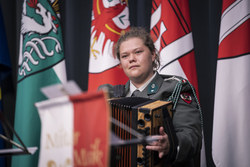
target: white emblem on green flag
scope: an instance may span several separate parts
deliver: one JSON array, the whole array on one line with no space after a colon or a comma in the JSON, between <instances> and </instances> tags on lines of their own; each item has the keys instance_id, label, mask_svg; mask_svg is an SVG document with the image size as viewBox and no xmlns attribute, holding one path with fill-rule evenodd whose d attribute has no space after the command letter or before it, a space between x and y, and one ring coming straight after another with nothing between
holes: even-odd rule
<instances>
[{"instance_id":1,"label":"white emblem on green flag","mask_svg":"<svg viewBox=\"0 0 250 167\"><path fill-rule=\"evenodd\" d=\"M59 19L58 1L51 0L51 2L46 0L25 0L23 6L23 10L21 23L20 42L20 48L18 68L18 76L17 93L16 104L15 123L14 128L27 147L40 146L40 121L37 110L34 105L35 102L39 102L47 98L41 93L40 88L50 85L66 81L66 76L64 60L64 53L62 41L62 32ZM39 150L33 155L25 155L13 156L12 161L12 166L19 166L32 167L37 166Z\"/></svg>"}]
</instances>

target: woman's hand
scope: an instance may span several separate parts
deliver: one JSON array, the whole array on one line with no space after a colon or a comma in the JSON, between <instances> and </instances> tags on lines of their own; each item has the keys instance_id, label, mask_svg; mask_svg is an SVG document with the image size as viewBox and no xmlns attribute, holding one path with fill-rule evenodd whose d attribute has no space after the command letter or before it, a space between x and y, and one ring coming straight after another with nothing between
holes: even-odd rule
<instances>
[{"instance_id":1,"label":"woman's hand","mask_svg":"<svg viewBox=\"0 0 250 167\"><path fill-rule=\"evenodd\" d=\"M159 133L160 135L153 136L155 137L159 140L153 142L146 146L146 149L156 151L160 152L159 153L159 158L162 158L163 156L168 154L170 147L169 141L168 139L168 135L164 132L164 128L162 127L159 128Z\"/></svg>"}]
</instances>

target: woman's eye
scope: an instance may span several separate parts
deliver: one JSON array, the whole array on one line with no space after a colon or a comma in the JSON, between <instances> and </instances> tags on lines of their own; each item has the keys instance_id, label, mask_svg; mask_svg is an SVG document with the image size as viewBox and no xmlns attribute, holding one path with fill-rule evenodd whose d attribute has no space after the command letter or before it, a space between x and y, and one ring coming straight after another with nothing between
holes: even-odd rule
<instances>
[{"instance_id":1,"label":"woman's eye","mask_svg":"<svg viewBox=\"0 0 250 167\"><path fill-rule=\"evenodd\" d=\"M121 58L125 58L129 55L122 55Z\"/></svg>"},{"instance_id":2,"label":"woman's eye","mask_svg":"<svg viewBox=\"0 0 250 167\"><path fill-rule=\"evenodd\" d=\"M144 51L141 50L139 50L134 53L139 54Z\"/></svg>"}]
</instances>

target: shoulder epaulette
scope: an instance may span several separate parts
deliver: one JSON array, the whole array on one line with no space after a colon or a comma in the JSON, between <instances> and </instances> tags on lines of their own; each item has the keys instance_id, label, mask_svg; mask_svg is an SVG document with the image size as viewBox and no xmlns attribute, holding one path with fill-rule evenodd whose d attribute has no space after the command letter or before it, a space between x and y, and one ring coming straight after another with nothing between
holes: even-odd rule
<instances>
[{"instance_id":1,"label":"shoulder epaulette","mask_svg":"<svg viewBox=\"0 0 250 167\"><path fill-rule=\"evenodd\" d=\"M171 109L175 110L176 108L177 103L180 96L181 91L184 84L188 84L191 87L192 91L193 94L197 103L199 112L200 112L201 127L203 130L203 116L200 104L196 95L195 90L191 83L188 80L184 79L181 80L181 79L175 77L175 79L178 79L178 81L175 87L173 92L169 98L168 101L172 101L173 103L173 108Z\"/></svg>"},{"instance_id":2,"label":"shoulder epaulette","mask_svg":"<svg viewBox=\"0 0 250 167\"><path fill-rule=\"evenodd\" d=\"M177 76L173 76L169 78L165 78L164 81L174 80L178 81L182 80L176 77Z\"/></svg>"}]
</instances>

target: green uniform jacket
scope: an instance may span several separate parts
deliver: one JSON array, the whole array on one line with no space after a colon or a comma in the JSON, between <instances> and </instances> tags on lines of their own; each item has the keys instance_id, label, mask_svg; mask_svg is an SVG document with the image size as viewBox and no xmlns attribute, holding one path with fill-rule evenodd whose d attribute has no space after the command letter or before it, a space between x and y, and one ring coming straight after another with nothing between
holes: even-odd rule
<instances>
[{"instance_id":1,"label":"green uniform jacket","mask_svg":"<svg viewBox=\"0 0 250 167\"><path fill-rule=\"evenodd\" d=\"M178 141L179 146L175 161L172 166L177 167L190 167L199 166L200 164L199 160L202 140L201 119L201 113L198 107L198 103L194 95L194 92L188 81L180 77L167 75L159 75L157 72L156 76L140 94L136 96L158 100L169 100L169 98L175 91L177 85L181 86L181 90L178 94L176 99L176 106L173 112L173 124L176 134ZM129 92L130 82L127 82L124 88L120 85L114 87L110 85L105 85L100 87L105 87L109 89L110 95L112 97L123 97Z\"/></svg>"}]
</instances>

